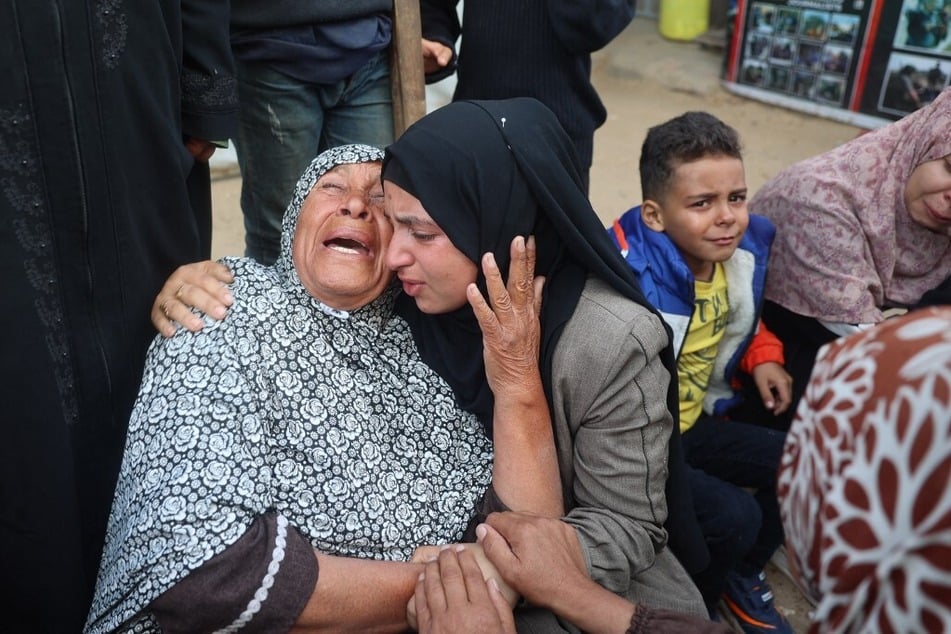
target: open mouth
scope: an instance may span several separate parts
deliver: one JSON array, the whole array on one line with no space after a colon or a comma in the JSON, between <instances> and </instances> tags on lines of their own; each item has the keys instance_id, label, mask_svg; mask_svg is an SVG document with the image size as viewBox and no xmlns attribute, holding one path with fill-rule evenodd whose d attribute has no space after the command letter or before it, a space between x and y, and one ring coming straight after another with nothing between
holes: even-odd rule
<instances>
[{"instance_id":1,"label":"open mouth","mask_svg":"<svg viewBox=\"0 0 951 634\"><path fill-rule=\"evenodd\" d=\"M341 253L357 255L369 255L370 251L369 247L360 241L349 238L338 237L327 241L324 244L327 248Z\"/></svg>"}]
</instances>

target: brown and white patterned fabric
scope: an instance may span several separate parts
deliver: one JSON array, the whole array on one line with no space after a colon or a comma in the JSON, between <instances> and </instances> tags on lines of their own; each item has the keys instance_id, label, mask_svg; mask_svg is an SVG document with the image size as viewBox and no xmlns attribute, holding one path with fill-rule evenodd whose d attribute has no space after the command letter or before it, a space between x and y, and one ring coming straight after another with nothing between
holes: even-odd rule
<instances>
[{"instance_id":1,"label":"brown and white patterned fabric","mask_svg":"<svg viewBox=\"0 0 951 634\"><path fill-rule=\"evenodd\" d=\"M788 437L780 470L778 490L790 558L804 589L818 601L811 632L951 632L951 307L921 310L887 321L873 329L828 344L822 351Z\"/></svg>"}]
</instances>

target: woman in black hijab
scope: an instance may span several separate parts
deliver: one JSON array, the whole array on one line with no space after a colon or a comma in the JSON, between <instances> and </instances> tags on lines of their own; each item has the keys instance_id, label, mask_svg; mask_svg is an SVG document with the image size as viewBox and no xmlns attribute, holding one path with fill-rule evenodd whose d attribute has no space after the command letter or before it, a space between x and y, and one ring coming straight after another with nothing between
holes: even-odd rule
<instances>
[{"instance_id":1,"label":"woman in black hijab","mask_svg":"<svg viewBox=\"0 0 951 634\"><path fill-rule=\"evenodd\" d=\"M634 601L661 608L705 615L704 605L686 573L667 547L668 540L689 568L703 568L706 554L683 477L676 421L676 375L666 327L642 295L631 272L612 243L586 197L571 143L551 112L535 99L456 102L424 117L387 149L383 174L387 211L396 228L386 259L405 285L399 311L410 324L422 358L451 384L462 406L473 412L491 429L492 398L482 363L480 330L463 292L468 283L486 284L477 269L483 253L491 252L506 276L509 262L509 245L514 237L534 235L537 245L536 273L546 278L541 314L541 372L552 416L568 522L575 528L590 575L603 586Z\"/></svg>"}]
</instances>

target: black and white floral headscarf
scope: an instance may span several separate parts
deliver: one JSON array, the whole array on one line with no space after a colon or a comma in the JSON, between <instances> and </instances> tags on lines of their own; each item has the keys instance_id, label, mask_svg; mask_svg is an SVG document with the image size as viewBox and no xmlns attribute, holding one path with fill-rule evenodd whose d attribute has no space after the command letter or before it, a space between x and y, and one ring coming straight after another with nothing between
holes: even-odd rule
<instances>
[{"instance_id":1,"label":"black and white floral headscarf","mask_svg":"<svg viewBox=\"0 0 951 634\"><path fill-rule=\"evenodd\" d=\"M374 162L382 162L384 154L381 149L365 145L351 144L329 149L317 156L308 167L298 181L292 198L283 218L280 252L275 264L281 275L300 287L300 282L293 261L292 247L299 216L302 210L304 201L311 192L319 178L336 166Z\"/></svg>"},{"instance_id":2,"label":"black and white floral headscarf","mask_svg":"<svg viewBox=\"0 0 951 634\"><path fill-rule=\"evenodd\" d=\"M235 303L224 322L208 321L200 334L180 330L172 339L157 338L150 349L140 391L131 420L94 601L87 626L91 632L111 631L138 615L139 623L149 603L195 569L236 542L259 515L275 512L310 540L314 548L332 555L391 560L406 560L418 545L458 541L491 480L491 447L475 417L459 409L447 384L419 358L407 325L392 313L394 288L363 308L348 313L326 306L305 292L292 266L291 245L302 203L322 174L339 164L382 160L382 152L366 146L344 146L321 154L302 176L285 216L281 257L274 267L264 267L249 259L230 259Z\"/></svg>"}]
</instances>

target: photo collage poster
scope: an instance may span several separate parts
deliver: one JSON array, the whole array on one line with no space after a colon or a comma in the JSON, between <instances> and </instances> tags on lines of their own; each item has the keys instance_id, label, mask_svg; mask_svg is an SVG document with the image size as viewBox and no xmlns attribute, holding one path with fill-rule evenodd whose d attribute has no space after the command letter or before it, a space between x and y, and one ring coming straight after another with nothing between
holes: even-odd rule
<instances>
[{"instance_id":1,"label":"photo collage poster","mask_svg":"<svg viewBox=\"0 0 951 634\"><path fill-rule=\"evenodd\" d=\"M874 48L871 56L861 110L869 114L896 119L930 103L949 83L951 76L951 0L888 0L883 6Z\"/></svg>"},{"instance_id":2,"label":"photo collage poster","mask_svg":"<svg viewBox=\"0 0 951 634\"><path fill-rule=\"evenodd\" d=\"M872 0L792 0L778 1L755 0L744 3L746 10L741 14L744 22L734 81L788 97L840 108L851 107L857 70L864 45L870 9L873 4Z\"/></svg>"}]
</instances>

